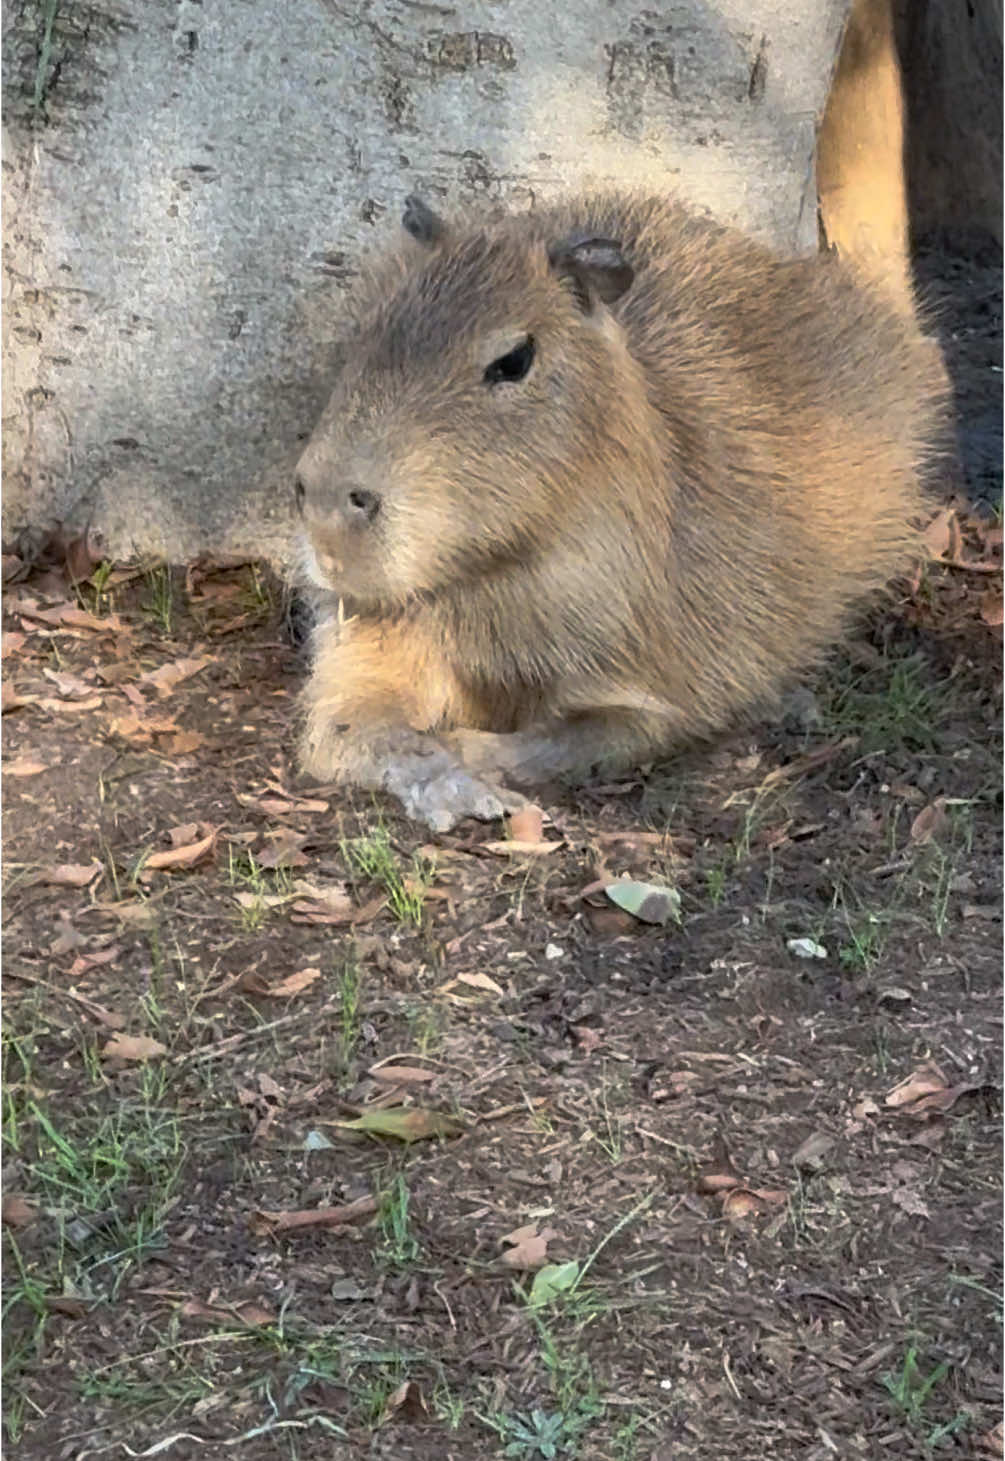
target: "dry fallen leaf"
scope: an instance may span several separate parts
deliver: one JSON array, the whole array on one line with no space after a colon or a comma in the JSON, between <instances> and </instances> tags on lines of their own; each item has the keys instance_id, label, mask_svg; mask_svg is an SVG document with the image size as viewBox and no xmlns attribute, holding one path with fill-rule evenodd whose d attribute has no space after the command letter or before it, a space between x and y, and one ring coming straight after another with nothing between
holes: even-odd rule
<instances>
[{"instance_id":1,"label":"dry fallen leaf","mask_svg":"<svg viewBox=\"0 0 1005 1461\"><path fill-rule=\"evenodd\" d=\"M116 614L110 613L104 616L99 616L70 603L64 603L48 609L41 609L36 606L28 607L26 604L22 611L31 618L54 627L69 627L81 629L91 629L101 632L113 632L128 633L131 629Z\"/></svg>"},{"instance_id":2,"label":"dry fallen leaf","mask_svg":"<svg viewBox=\"0 0 1005 1461\"><path fill-rule=\"evenodd\" d=\"M255 1235L268 1236L277 1233L315 1227L336 1228L350 1225L377 1212L378 1206L377 1200L370 1195L340 1206L298 1211L257 1211L249 1221Z\"/></svg>"},{"instance_id":3,"label":"dry fallen leaf","mask_svg":"<svg viewBox=\"0 0 1005 1461\"><path fill-rule=\"evenodd\" d=\"M140 676L140 683L151 686L160 697L167 697L172 693L178 684L194 675L215 660L215 656L200 656L202 657L184 658L168 663L153 671L148 671Z\"/></svg>"},{"instance_id":4,"label":"dry fallen leaf","mask_svg":"<svg viewBox=\"0 0 1005 1461\"><path fill-rule=\"evenodd\" d=\"M405 1381L387 1399L381 1418L383 1423L393 1418L400 1422L419 1423L429 1420L429 1411L418 1385L413 1381Z\"/></svg>"},{"instance_id":5,"label":"dry fallen leaf","mask_svg":"<svg viewBox=\"0 0 1005 1461\"><path fill-rule=\"evenodd\" d=\"M37 1210L22 1197L16 1194L4 1194L2 1201L2 1211L0 1211L0 1219L6 1225L13 1227L23 1227L34 1221L37 1216Z\"/></svg>"},{"instance_id":6,"label":"dry fallen leaf","mask_svg":"<svg viewBox=\"0 0 1005 1461\"><path fill-rule=\"evenodd\" d=\"M224 1326L233 1325L235 1321L251 1327L271 1324L275 1322L275 1314L256 1303L244 1302L231 1306L205 1304L197 1299L190 1299L182 1307L180 1312L183 1317L202 1318Z\"/></svg>"},{"instance_id":7,"label":"dry fallen leaf","mask_svg":"<svg viewBox=\"0 0 1005 1461\"><path fill-rule=\"evenodd\" d=\"M1005 601L1001 590L995 589L989 589L980 598L980 616L983 622L990 627L1002 627L1005 616Z\"/></svg>"},{"instance_id":8,"label":"dry fallen leaf","mask_svg":"<svg viewBox=\"0 0 1005 1461\"><path fill-rule=\"evenodd\" d=\"M83 888L90 884L103 871L101 863L96 860L87 865L62 864L46 869L35 875L33 881L38 884Z\"/></svg>"},{"instance_id":9,"label":"dry fallen leaf","mask_svg":"<svg viewBox=\"0 0 1005 1461\"><path fill-rule=\"evenodd\" d=\"M552 841L524 841L514 838L501 841L493 840L479 844L479 850L496 855L547 855L561 848L563 844L562 840Z\"/></svg>"},{"instance_id":10,"label":"dry fallen leaf","mask_svg":"<svg viewBox=\"0 0 1005 1461\"><path fill-rule=\"evenodd\" d=\"M430 1082L436 1078L437 1072L425 1068L394 1064L380 1064L370 1068L367 1073L371 1078L380 1083L392 1085Z\"/></svg>"},{"instance_id":11,"label":"dry fallen leaf","mask_svg":"<svg viewBox=\"0 0 1005 1461\"><path fill-rule=\"evenodd\" d=\"M928 551L933 558L939 560L951 560L958 557L961 549L961 534L955 510L949 506L941 510L924 531L923 540Z\"/></svg>"},{"instance_id":12,"label":"dry fallen leaf","mask_svg":"<svg viewBox=\"0 0 1005 1461\"><path fill-rule=\"evenodd\" d=\"M320 968L314 967L309 967L286 977L276 984L270 985L263 992L270 997L277 998L290 997L302 992L317 980L321 974Z\"/></svg>"},{"instance_id":13,"label":"dry fallen leaf","mask_svg":"<svg viewBox=\"0 0 1005 1461\"><path fill-rule=\"evenodd\" d=\"M3 631L0 637L0 657L5 658L21 649L26 641L27 634L17 631Z\"/></svg>"},{"instance_id":14,"label":"dry fallen leaf","mask_svg":"<svg viewBox=\"0 0 1005 1461\"><path fill-rule=\"evenodd\" d=\"M913 820L910 830L910 841L916 845L925 845L943 831L947 823L946 797L938 797L930 804L924 807Z\"/></svg>"},{"instance_id":15,"label":"dry fallen leaf","mask_svg":"<svg viewBox=\"0 0 1005 1461\"><path fill-rule=\"evenodd\" d=\"M130 1061L141 1061L155 1058L167 1053L164 1045L151 1037L117 1035L106 1043L101 1052L102 1058Z\"/></svg>"},{"instance_id":16,"label":"dry fallen leaf","mask_svg":"<svg viewBox=\"0 0 1005 1461\"><path fill-rule=\"evenodd\" d=\"M103 697L98 693L87 699L73 700L62 700L50 697L32 697L32 703L36 704L40 709L61 714L82 713L99 708L103 702Z\"/></svg>"},{"instance_id":17,"label":"dry fallen leaf","mask_svg":"<svg viewBox=\"0 0 1005 1461\"><path fill-rule=\"evenodd\" d=\"M175 845L169 850L151 854L144 863L144 871L191 867L214 851L219 828L202 823L192 825L202 829L208 829L197 841L184 845Z\"/></svg>"},{"instance_id":18,"label":"dry fallen leaf","mask_svg":"<svg viewBox=\"0 0 1005 1461\"><path fill-rule=\"evenodd\" d=\"M557 1236L556 1230L549 1228L544 1228L539 1232L534 1224L529 1224L517 1229L503 1237L500 1241L509 1245L502 1255L502 1261L511 1268L530 1271L542 1267L547 1260L547 1244Z\"/></svg>"},{"instance_id":19,"label":"dry fallen leaf","mask_svg":"<svg viewBox=\"0 0 1005 1461\"><path fill-rule=\"evenodd\" d=\"M115 961L121 955L121 950L117 945L108 948L81 955L75 959L68 972L70 978L76 978L92 969Z\"/></svg>"},{"instance_id":20,"label":"dry fallen leaf","mask_svg":"<svg viewBox=\"0 0 1005 1461\"><path fill-rule=\"evenodd\" d=\"M182 755L191 753L201 748L205 743L205 737L199 732L182 730L173 735L167 745L168 752L173 755Z\"/></svg>"},{"instance_id":21,"label":"dry fallen leaf","mask_svg":"<svg viewBox=\"0 0 1005 1461\"><path fill-rule=\"evenodd\" d=\"M511 813L507 820L507 830L514 841L530 844L540 843L543 839L543 812L539 806L528 804Z\"/></svg>"},{"instance_id":22,"label":"dry fallen leaf","mask_svg":"<svg viewBox=\"0 0 1005 1461\"><path fill-rule=\"evenodd\" d=\"M889 1107L904 1107L934 1093L944 1093L948 1088L948 1082L944 1074L934 1062L928 1061L920 1066L890 1091L885 1098L885 1104Z\"/></svg>"},{"instance_id":23,"label":"dry fallen leaf","mask_svg":"<svg viewBox=\"0 0 1005 1461\"><path fill-rule=\"evenodd\" d=\"M28 757L24 757L4 762L2 766L3 775L19 778L26 778L35 776L49 769L46 764Z\"/></svg>"},{"instance_id":24,"label":"dry fallen leaf","mask_svg":"<svg viewBox=\"0 0 1005 1461\"><path fill-rule=\"evenodd\" d=\"M760 1215L774 1207L785 1204L787 1200L787 1193L778 1190L755 1189L742 1187L737 1187L723 1195L722 1204L724 1217L731 1222L736 1222Z\"/></svg>"}]
</instances>

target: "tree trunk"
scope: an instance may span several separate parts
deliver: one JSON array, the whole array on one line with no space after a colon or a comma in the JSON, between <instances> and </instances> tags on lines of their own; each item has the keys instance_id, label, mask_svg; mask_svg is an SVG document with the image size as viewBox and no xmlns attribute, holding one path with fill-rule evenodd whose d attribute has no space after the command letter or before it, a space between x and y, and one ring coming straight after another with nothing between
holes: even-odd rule
<instances>
[{"instance_id":1,"label":"tree trunk","mask_svg":"<svg viewBox=\"0 0 1005 1461\"><path fill-rule=\"evenodd\" d=\"M572 183L627 181L682 193L698 207L792 251L817 246L814 142L845 20L846 0L670 0L658 10L594 0L556 11L533 0L478 0L463 7L410 0L181 0L169 7L154 0L13 0L5 6L4 71L6 202L4 356L5 532L30 524L92 522L115 557L150 551L178 561L200 552L250 552L283 561L290 527L290 468L329 388L341 301L364 254L397 226L404 195L415 189L437 204L482 198L528 205Z\"/></svg>"}]
</instances>

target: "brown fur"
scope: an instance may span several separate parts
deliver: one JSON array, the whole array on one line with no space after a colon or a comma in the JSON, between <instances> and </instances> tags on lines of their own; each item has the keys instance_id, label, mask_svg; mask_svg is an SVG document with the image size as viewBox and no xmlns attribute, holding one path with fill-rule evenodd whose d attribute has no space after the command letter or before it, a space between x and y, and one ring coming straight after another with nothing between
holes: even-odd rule
<instances>
[{"instance_id":1,"label":"brown fur","mask_svg":"<svg viewBox=\"0 0 1005 1461\"><path fill-rule=\"evenodd\" d=\"M314 775L388 785L381 768L397 727L434 735L469 767L520 783L636 762L688 738L707 735L772 698L785 681L840 635L853 608L907 565L917 544L911 523L924 507L920 479L943 425L944 377L937 351L908 317L827 259L783 259L671 202L613 194L568 200L534 214L465 222L424 243L409 239L383 259L358 295L358 319L345 370L299 465L315 578L344 603L347 620L323 624L307 700L302 762ZM549 263L549 248L568 236L616 240L635 280L608 308L577 274ZM488 386L484 368L531 334L537 354L525 380ZM372 523L346 511L349 490L373 492L381 501Z\"/></svg>"}]
</instances>

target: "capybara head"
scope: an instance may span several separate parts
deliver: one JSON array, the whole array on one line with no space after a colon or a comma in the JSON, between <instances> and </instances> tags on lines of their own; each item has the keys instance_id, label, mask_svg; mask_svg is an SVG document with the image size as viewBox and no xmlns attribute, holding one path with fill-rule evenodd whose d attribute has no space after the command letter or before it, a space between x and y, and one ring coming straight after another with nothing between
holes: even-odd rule
<instances>
[{"instance_id":1,"label":"capybara head","mask_svg":"<svg viewBox=\"0 0 1005 1461\"><path fill-rule=\"evenodd\" d=\"M536 229L532 218L453 230L412 197L403 220L411 241L379 268L357 303L357 326L332 398L297 466L296 490L306 528L308 569L317 584L365 606L394 606L523 560L567 531L570 483L590 481L600 452L631 453L633 434L623 375L633 370L619 326L607 308L632 284L633 271L617 240L583 234L551 239Z\"/></svg>"}]
</instances>

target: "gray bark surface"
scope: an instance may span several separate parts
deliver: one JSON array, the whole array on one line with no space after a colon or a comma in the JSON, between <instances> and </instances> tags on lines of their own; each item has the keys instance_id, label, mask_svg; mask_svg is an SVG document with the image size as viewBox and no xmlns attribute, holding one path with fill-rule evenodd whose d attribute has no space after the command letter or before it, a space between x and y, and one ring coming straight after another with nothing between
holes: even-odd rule
<instances>
[{"instance_id":1,"label":"gray bark surface","mask_svg":"<svg viewBox=\"0 0 1005 1461\"><path fill-rule=\"evenodd\" d=\"M4 528L91 521L117 558L150 551L179 562L201 552L248 552L283 561L289 540L292 466L328 392L341 302L362 255L397 226L404 195L417 190L439 207L483 197L526 206L574 183L632 182L677 191L700 208L788 250L816 247L814 144L845 17L846 0L671 0L654 10L596 0L566 9L528 0L481 0L462 6L406 0L176 0L104 0L96 5L41 0L4 6Z\"/></svg>"}]
</instances>

